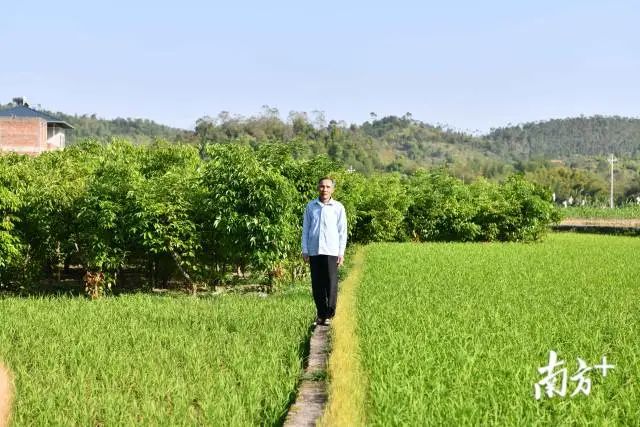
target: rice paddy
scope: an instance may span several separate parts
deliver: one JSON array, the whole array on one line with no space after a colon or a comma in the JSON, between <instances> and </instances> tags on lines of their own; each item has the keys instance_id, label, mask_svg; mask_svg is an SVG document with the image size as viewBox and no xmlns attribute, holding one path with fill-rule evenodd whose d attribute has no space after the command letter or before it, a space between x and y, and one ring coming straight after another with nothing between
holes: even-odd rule
<instances>
[{"instance_id":1,"label":"rice paddy","mask_svg":"<svg viewBox=\"0 0 640 427\"><path fill-rule=\"evenodd\" d=\"M323 420L325 426L340 418L358 425L635 425L640 423L640 359L640 286L639 239L632 237L556 233L539 243L460 243L374 244L361 248L356 266L347 278L332 331L334 339L330 363L330 406ZM308 286L261 298L256 295L224 295L203 298L139 295L126 295L93 301L81 298L0 298L0 358L14 372L16 390L13 425L280 425L293 398L302 370L305 349L315 311ZM554 368L557 380L550 396L539 369L548 365L551 350L565 363ZM581 371L589 386L579 380L580 358L592 369ZM613 366L605 376L597 367L604 359ZM561 369L566 368L567 388L560 394ZM540 384L541 395L535 396L536 384Z\"/></svg>"},{"instance_id":2,"label":"rice paddy","mask_svg":"<svg viewBox=\"0 0 640 427\"><path fill-rule=\"evenodd\" d=\"M17 391L13 419L14 425L275 425L283 418L292 399L301 373L304 348L310 333L309 327L315 313L308 288L267 297L228 295L206 298L129 295L93 301L76 298L0 298L0 357L14 373Z\"/></svg>"},{"instance_id":3,"label":"rice paddy","mask_svg":"<svg viewBox=\"0 0 640 427\"><path fill-rule=\"evenodd\" d=\"M376 244L366 247L363 275L358 288L357 327L364 372L367 378L366 416L368 425L636 425L640 423L639 342L640 326L640 264L637 260L640 244L638 238L568 234L552 234L543 243L529 244L505 243L475 244L448 243L430 244ZM537 369L547 365L552 349L564 363L568 377L577 374L579 357L591 367L601 362L604 355L615 367L604 376L596 368L584 374L591 380L590 394L579 392L571 397L580 382L568 378L565 396L543 394L540 400L534 398L534 384L544 379Z\"/></svg>"},{"instance_id":4,"label":"rice paddy","mask_svg":"<svg viewBox=\"0 0 640 427\"><path fill-rule=\"evenodd\" d=\"M601 219L636 219L640 218L640 205L628 205L620 207L616 207L612 209L605 207L600 208L596 207L572 207L561 210L564 217L569 218Z\"/></svg>"}]
</instances>

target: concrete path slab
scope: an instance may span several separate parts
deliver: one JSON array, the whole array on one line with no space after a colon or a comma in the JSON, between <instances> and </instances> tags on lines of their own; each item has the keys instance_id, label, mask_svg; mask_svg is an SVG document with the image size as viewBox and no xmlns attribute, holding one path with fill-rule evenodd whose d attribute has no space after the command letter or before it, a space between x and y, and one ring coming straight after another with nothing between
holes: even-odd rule
<instances>
[{"instance_id":1,"label":"concrete path slab","mask_svg":"<svg viewBox=\"0 0 640 427\"><path fill-rule=\"evenodd\" d=\"M329 341L329 326L316 326L312 334L310 342L310 352L302 381L299 388L295 403L290 408L285 421L284 426L290 427L311 426L315 426L320 417L322 416L327 399L327 390L326 375Z\"/></svg>"}]
</instances>

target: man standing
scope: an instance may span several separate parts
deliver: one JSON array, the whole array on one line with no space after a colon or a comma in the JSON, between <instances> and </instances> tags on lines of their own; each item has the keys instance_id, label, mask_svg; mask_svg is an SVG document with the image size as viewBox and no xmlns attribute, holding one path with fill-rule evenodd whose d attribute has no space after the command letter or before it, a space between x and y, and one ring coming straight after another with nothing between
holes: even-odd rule
<instances>
[{"instance_id":1,"label":"man standing","mask_svg":"<svg viewBox=\"0 0 640 427\"><path fill-rule=\"evenodd\" d=\"M335 187L335 183L331 178L323 177L318 182L319 197L308 203L303 216L302 247L302 254L305 261L310 263L313 295L317 311L316 325L326 325L326 320L334 317L337 299L338 284L337 269L343 264L347 238L347 222L346 213L343 205L331 197Z\"/></svg>"}]
</instances>

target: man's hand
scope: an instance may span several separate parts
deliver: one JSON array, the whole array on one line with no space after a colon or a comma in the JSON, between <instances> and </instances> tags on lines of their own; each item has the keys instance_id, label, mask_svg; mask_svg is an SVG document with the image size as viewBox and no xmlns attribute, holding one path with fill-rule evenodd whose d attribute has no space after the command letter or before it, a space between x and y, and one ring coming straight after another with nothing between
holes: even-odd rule
<instances>
[{"instance_id":1,"label":"man's hand","mask_svg":"<svg viewBox=\"0 0 640 427\"><path fill-rule=\"evenodd\" d=\"M309 255L307 254L302 254L303 259L305 263L308 263L309 261Z\"/></svg>"},{"instance_id":2,"label":"man's hand","mask_svg":"<svg viewBox=\"0 0 640 427\"><path fill-rule=\"evenodd\" d=\"M343 265L344 260L344 256L338 256L337 260L337 264L339 267Z\"/></svg>"}]
</instances>

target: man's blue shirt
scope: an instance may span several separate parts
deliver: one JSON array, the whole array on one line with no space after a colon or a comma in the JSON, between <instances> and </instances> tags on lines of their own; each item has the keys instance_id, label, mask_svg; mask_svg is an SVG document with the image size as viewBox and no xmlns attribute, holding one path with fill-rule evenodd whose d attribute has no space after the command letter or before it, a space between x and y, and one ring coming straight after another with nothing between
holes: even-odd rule
<instances>
[{"instance_id":1,"label":"man's blue shirt","mask_svg":"<svg viewBox=\"0 0 640 427\"><path fill-rule=\"evenodd\" d=\"M303 218L302 245L302 253L310 256L321 255L344 256L347 239L347 222L346 213L343 205L338 201L331 199L325 204L317 198L308 203L305 210Z\"/></svg>"}]
</instances>

